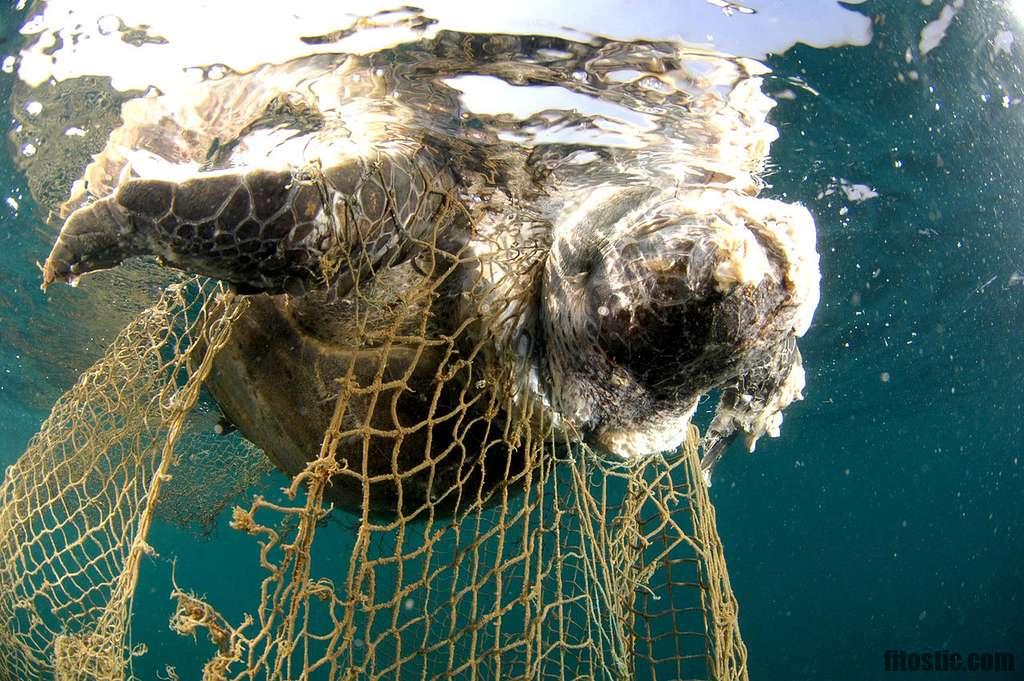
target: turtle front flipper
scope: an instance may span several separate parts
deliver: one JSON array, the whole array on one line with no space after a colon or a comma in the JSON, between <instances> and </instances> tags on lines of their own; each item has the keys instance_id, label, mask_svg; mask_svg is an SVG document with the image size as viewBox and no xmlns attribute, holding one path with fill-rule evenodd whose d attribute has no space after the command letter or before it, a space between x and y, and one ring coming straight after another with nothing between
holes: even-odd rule
<instances>
[{"instance_id":1,"label":"turtle front flipper","mask_svg":"<svg viewBox=\"0 0 1024 681\"><path fill-rule=\"evenodd\" d=\"M766 434L772 437L778 437L784 409L794 401L802 399L802 391L805 386L805 374L795 336L789 336L776 347L757 357L757 363L731 383L723 387L713 418L703 438L701 467L705 477L709 479L716 465L732 442L742 433L747 450L753 453L758 439Z\"/></svg>"},{"instance_id":2,"label":"turtle front flipper","mask_svg":"<svg viewBox=\"0 0 1024 681\"><path fill-rule=\"evenodd\" d=\"M346 292L355 278L406 259L418 240L427 240L440 219L439 210L453 184L421 154L406 156L378 153L365 158L347 158L321 171L318 165L300 170L237 169L196 174L182 181L142 178L124 180L113 194L74 211L67 220L45 264L43 287L59 279L73 284L85 273L116 266L132 256L153 255L172 267L226 281L243 293L300 293L330 284Z\"/></svg>"},{"instance_id":3,"label":"turtle front flipper","mask_svg":"<svg viewBox=\"0 0 1024 681\"><path fill-rule=\"evenodd\" d=\"M326 237L324 225L316 222L322 206L317 189L294 182L290 172L256 171L245 173L231 171L197 175L181 182L159 179L131 179L123 182L112 195L73 211L66 222L44 266L44 286L61 279L74 284L80 276L96 270L113 267L134 256L154 255L169 265L257 290L284 290L290 279L307 280L316 261L313 246Z\"/></svg>"}]
</instances>

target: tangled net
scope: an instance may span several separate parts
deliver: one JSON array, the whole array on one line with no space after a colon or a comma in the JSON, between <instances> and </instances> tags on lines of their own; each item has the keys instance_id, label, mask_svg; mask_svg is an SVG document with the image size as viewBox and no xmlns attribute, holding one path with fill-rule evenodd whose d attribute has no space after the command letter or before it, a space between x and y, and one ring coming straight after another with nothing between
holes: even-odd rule
<instances>
[{"instance_id":1,"label":"tangled net","mask_svg":"<svg viewBox=\"0 0 1024 681\"><path fill-rule=\"evenodd\" d=\"M491 418L498 407L519 415L485 440L515 447L525 458L524 469L490 495L468 501L450 517L432 513L383 520L364 513L358 520L348 567L340 574L319 574L316 554L338 549L316 544L320 521L331 511L323 496L333 475L359 475L358 451L337 444L374 432L368 425L359 434L346 430L344 414L351 399L383 390L380 379L368 385L344 384L321 453L290 485L291 505L258 498L234 509L231 526L257 540L264 579L248 613L234 623L217 611L216 596L205 600L174 584L170 593L178 604L170 625L181 635L204 633L213 645L202 679L580 678L745 679L745 653L712 506L699 470L695 427L681 455L629 465L605 462L524 413L537 408L496 389L481 392ZM174 471L202 383L244 305L212 285L195 282L173 286L119 336L102 359L59 400L20 460L5 473L0 499L0 679L124 679L139 648L127 644L140 561L152 550L146 540L165 482ZM461 454L471 467L476 453L463 448Z\"/></svg>"},{"instance_id":2,"label":"tangled net","mask_svg":"<svg viewBox=\"0 0 1024 681\"><path fill-rule=\"evenodd\" d=\"M122 679L127 662L125 643L141 559L152 550L146 540L162 488L174 463L175 450L215 355L227 337L237 308L231 305L217 319L207 316L204 305L213 288L177 285L167 289L157 304L145 311L118 336L102 359L82 375L76 385L60 398L21 458L7 470L0 492L0 673L4 679Z\"/></svg>"},{"instance_id":3,"label":"tangled net","mask_svg":"<svg viewBox=\"0 0 1024 681\"><path fill-rule=\"evenodd\" d=\"M319 452L292 480L283 503L257 496L233 509L231 526L259 544L259 564L231 568L261 570L263 578L241 617L229 618L216 594L202 597L175 581L165 586L176 603L171 629L196 639L205 681L256 679L746 679L746 651L738 630L738 611L697 452L698 431L692 426L682 451L628 463L603 460L553 422L494 339L522 313L508 309L508 290L525 291L545 247L509 249L496 234L494 248L454 254L435 244L419 244L434 260L391 273L381 272L368 284L355 280L344 322L356 356L332 382L334 411ZM20 460L7 471L0 492L0 679L124 680L145 648L129 643L146 635L131 629L133 601L155 514L170 490L183 499L209 482L178 461L203 447L199 392L252 304L195 279L173 286L121 333L106 353L58 402ZM320 528L333 510L332 491L342 481L362 492L349 547L326 542ZM453 315L445 282L469 266L480 274ZM428 410L419 423L401 423L399 401L416 392ZM375 515L368 500L382 488L397 490L396 516ZM402 503L412 485L428 492L422 505ZM411 467L403 442L423 443ZM212 456L250 460L245 448ZM381 449L390 450L391 465L381 474ZM215 507L216 497L207 495L193 505ZM204 517L171 514L186 525Z\"/></svg>"}]
</instances>

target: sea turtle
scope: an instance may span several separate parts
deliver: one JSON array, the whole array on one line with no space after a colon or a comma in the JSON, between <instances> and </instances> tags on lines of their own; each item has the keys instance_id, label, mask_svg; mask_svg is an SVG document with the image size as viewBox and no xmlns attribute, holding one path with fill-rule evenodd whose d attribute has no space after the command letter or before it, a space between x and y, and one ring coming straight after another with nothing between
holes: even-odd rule
<instances>
[{"instance_id":1,"label":"sea turtle","mask_svg":"<svg viewBox=\"0 0 1024 681\"><path fill-rule=\"evenodd\" d=\"M679 446L702 395L720 388L720 402L704 439L707 472L735 436L744 432L751 450L759 435L777 433L782 410L801 394L803 373L795 339L806 330L818 299L818 270L813 221L803 207L757 197L756 169L766 149L762 106L707 104L715 89L687 101L700 155L744 155L742 161L673 166L654 178L634 171L652 158L630 149L556 143L525 147L475 129L458 115L458 91L438 86L393 94L406 79L363 58L323 56L205 83L183 95L149 95L124 106L124 122L73 194L68 217L44 266L44 286L150 254L169 266L222 280L250 300L207 384L228 418L291 475L317 455L339 392L348 390L340 457L349 470L336 475L330 494L340 505L407 514L426 508L464 506L515 476L525 465L513 440L493 436L516 422L518 404L538 404L535 417L568 439L579 439L603 456L634 460ZM446 109L459 127L457 136L424 116ZM760 132L740 142L733 118ZM747 65L722 59L741 73Z\"/></svg>"}]
</instances>

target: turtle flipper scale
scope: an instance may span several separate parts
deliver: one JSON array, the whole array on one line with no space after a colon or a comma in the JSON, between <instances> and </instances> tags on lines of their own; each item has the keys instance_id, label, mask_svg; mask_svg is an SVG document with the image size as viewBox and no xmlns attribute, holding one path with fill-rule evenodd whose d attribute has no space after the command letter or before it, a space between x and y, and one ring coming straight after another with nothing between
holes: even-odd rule
<instances>
[{"instance_id":1,"label":"turtle flipper scale","mask_svg":"<svg viewBox=\"0 0 1024 681\"><path fill-rule=\"evenodd\" d=\"M294 182L290 171L259 171L200 174L180 182L158 179L131 179L123 182L113 194L76 210L67 220L44 266L44 286L61 279L73 283L78 277L95 270L113 267L133 256L154 255L173 267L266 291L282 290L289 278L308 277L316 261L312 246L324 228L316 223L321 204L316 188Z\"/></svg>"},{"instance_id":2,"label":"turtle flipper scale","mask_svg":"<svg viewBox=\"0 0 1024 681\"><path fill-rule=\"evenodd\" d=\"M198 174L180 181L145 178L124 180L113 194L76 210L67 220L45 264L43 287L60 280L72 283L86 273L116 266L132 256L155 255L167 265L227 282L244 293L300 293L329 284L346 290L357 273L370 274L378 267L392 265L407 257L414 241L425 237L434 224L448 181L432 187L421 178L438 178L438 171L423 167L424 157L398 158L380 153L367 158L348 158L322 171L317 166L299 170L241 169Z\"/></svg>"}]
</instances>

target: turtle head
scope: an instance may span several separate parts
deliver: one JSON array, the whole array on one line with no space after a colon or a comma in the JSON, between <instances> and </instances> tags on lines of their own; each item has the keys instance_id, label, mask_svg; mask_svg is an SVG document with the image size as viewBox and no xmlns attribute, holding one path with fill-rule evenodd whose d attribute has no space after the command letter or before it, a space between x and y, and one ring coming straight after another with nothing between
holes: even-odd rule
<instances>
[{"instance_id":1,"label":"turtle head","mask_svg":"<svg viewBox=\"0 0 1024 681\"><path fill-rule=\"evenodd\" d=\"M594 199L592 207L557 228L545 275L544 318L549 382L555 407L591 433L591 442L627 458L674 448L685 438L686 426L702 394L744 373L755 355L791 336L801 303L792 260L798 256L776 232L790 230L794 223L784 213L795 207L768 201L781 212L770 219L749 207L760 200L711 189L677 194L666 200L664 192L627 190ZM815 293L818 263L811 242Z\"/></svg>"}]
</instances>

